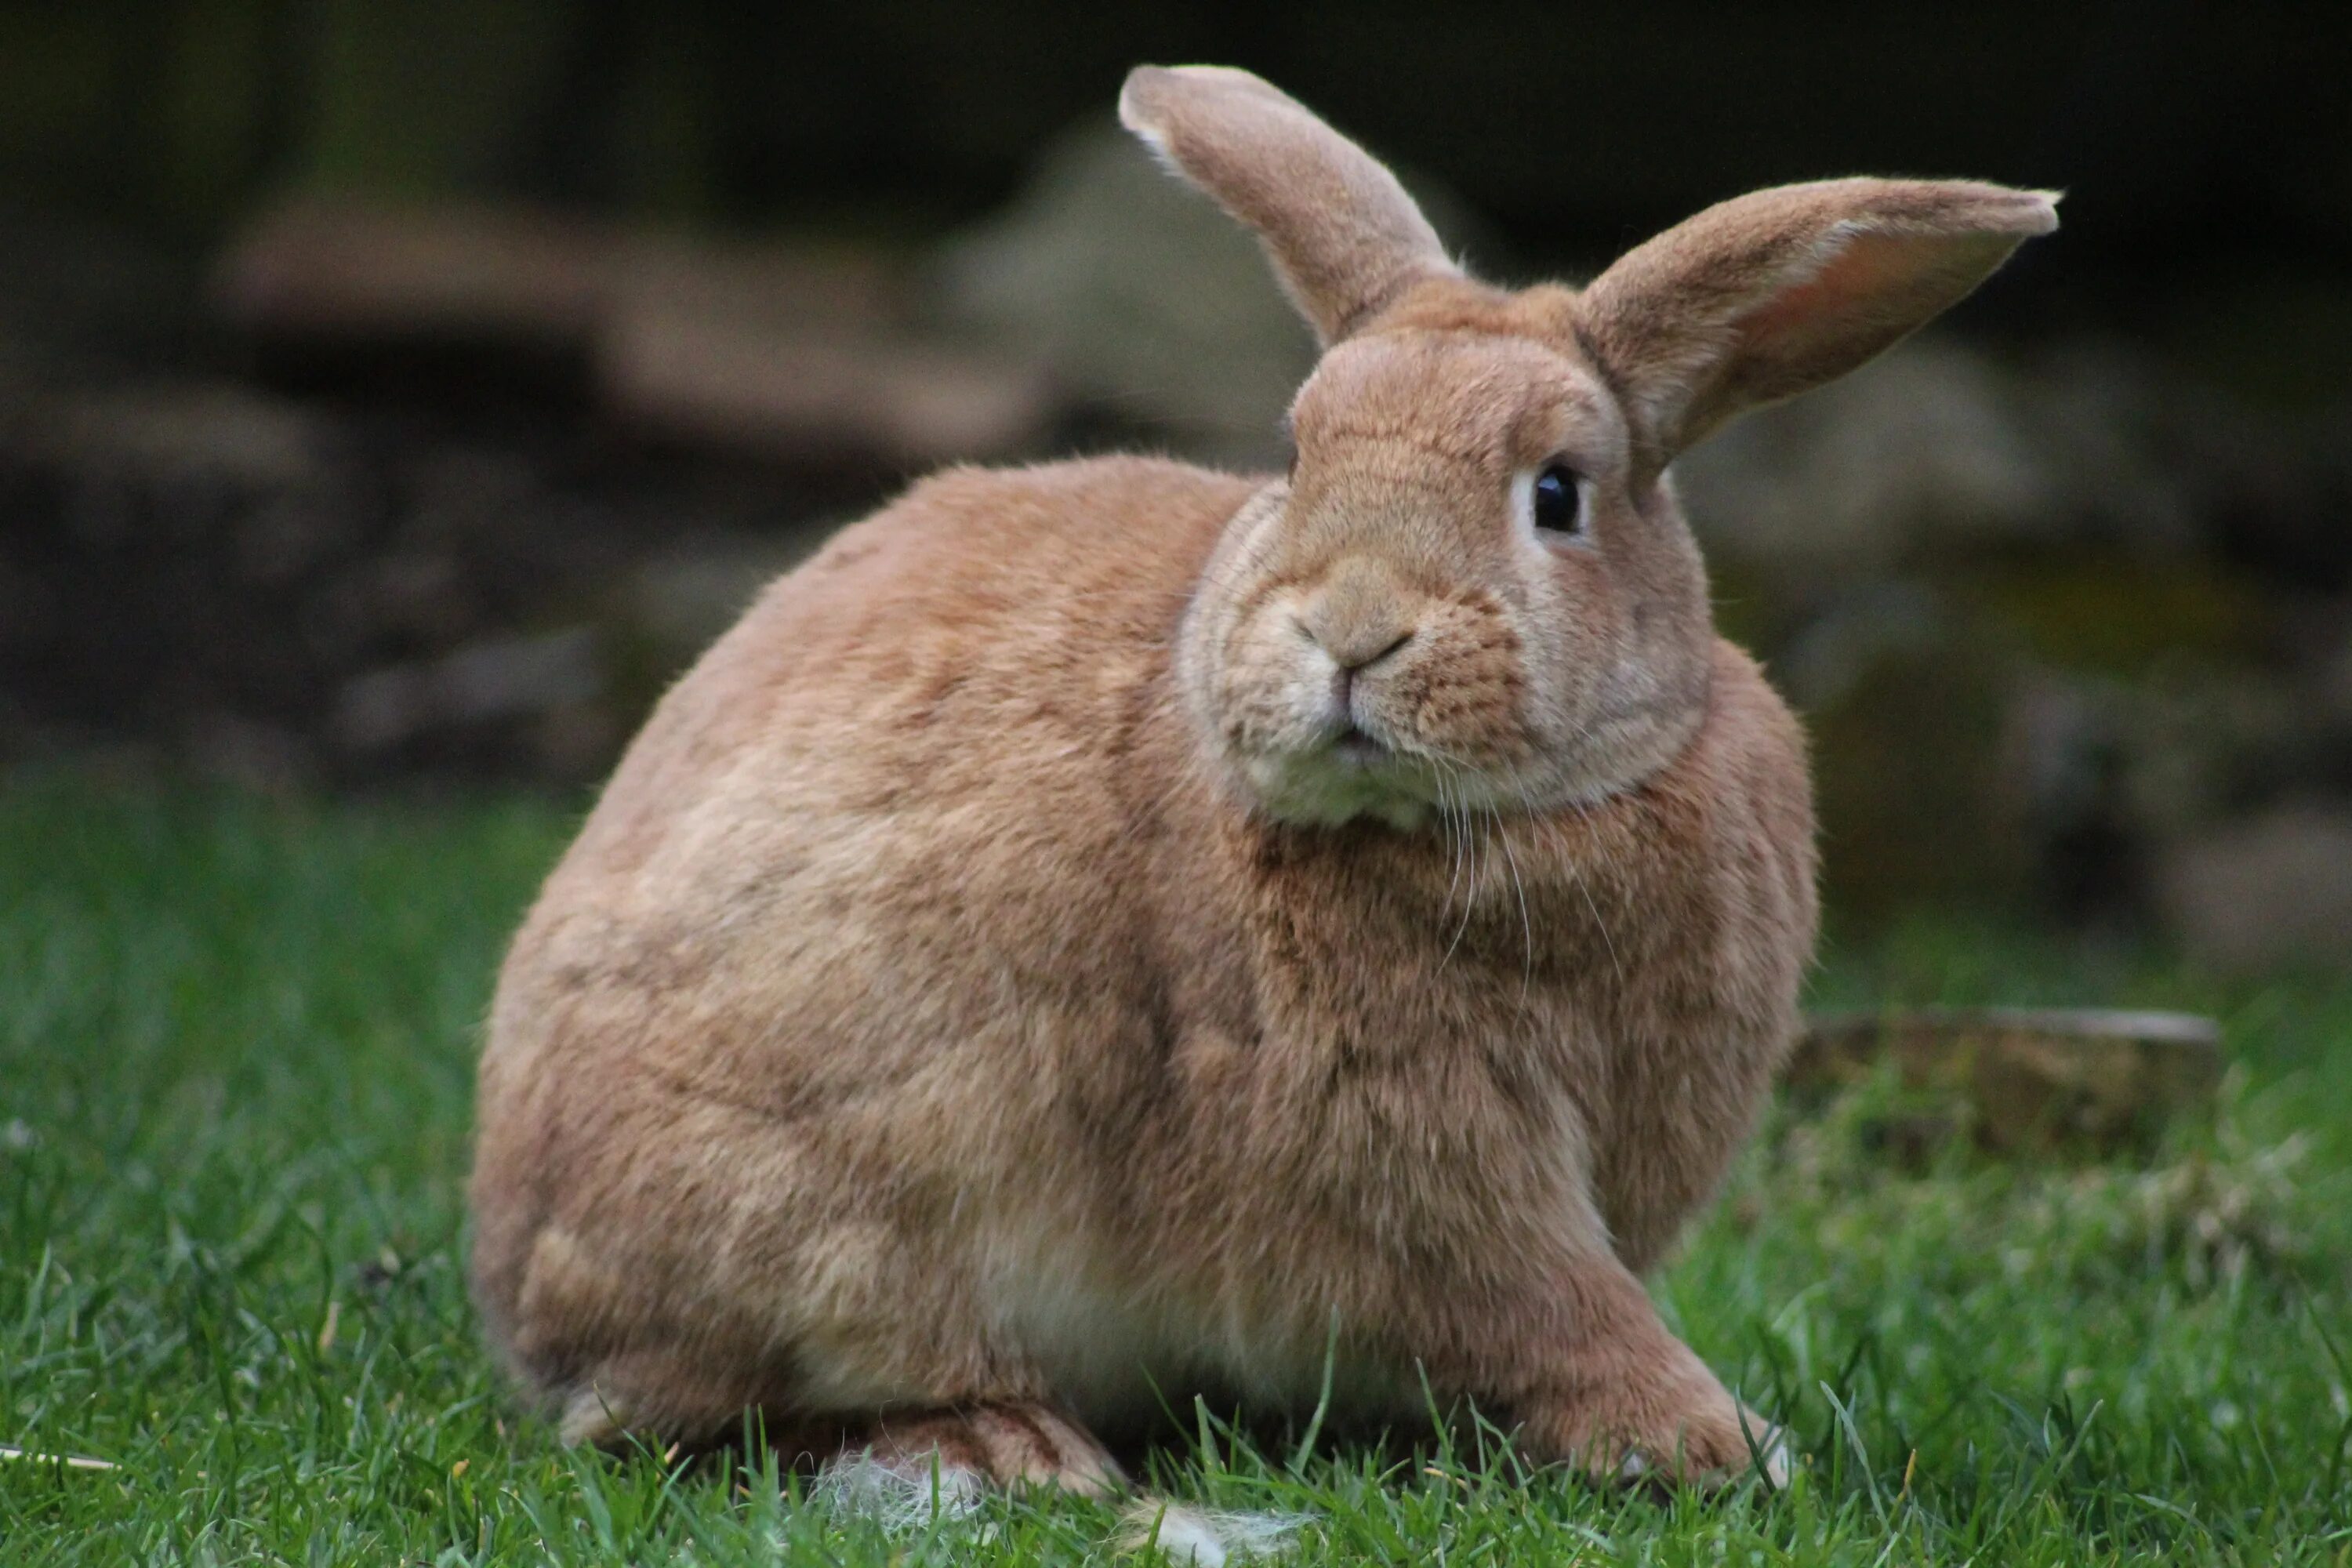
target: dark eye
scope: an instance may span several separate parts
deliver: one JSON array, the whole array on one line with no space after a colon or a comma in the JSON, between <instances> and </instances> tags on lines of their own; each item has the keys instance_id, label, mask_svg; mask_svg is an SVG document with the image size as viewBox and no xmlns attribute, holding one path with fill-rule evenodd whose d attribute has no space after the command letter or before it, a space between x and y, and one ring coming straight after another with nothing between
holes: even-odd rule
<instances>
[{"instance_id":1,"label":"dark eye","mask_svg":"<svg viewBox=\"0 0 2352 1568\"><path fill-rule=\"evenodd\" d=\"M1571 534L1580 531L1582 524L1581 507L1577 474L1564 466L1553 464L1539 471L1532 485L1533 521L1538 529Z\"/></svg>"}]
</instances>

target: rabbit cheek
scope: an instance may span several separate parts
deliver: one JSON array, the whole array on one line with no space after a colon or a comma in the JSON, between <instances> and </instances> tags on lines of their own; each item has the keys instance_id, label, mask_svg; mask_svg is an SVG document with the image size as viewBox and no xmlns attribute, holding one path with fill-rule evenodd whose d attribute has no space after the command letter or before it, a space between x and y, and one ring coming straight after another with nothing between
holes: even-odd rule
<instances>
[{"instance_id":1,"label":"rabbit cheek","mask_svg":"<svg viewBox=\"0 0 2352 1568\"><path fill-rule=\"evenodd\" d=\"M1424 647L1399 671L1382 696L1381 713L1401 713L1396 728L1429 752L1475 766L1506 766L1526 760L1531 744L1523 716L1525 684L1521 638L1499 612L1482 604L1451 605L1433 616L1423 633Z\"/></svg>"},{"instance_id":2,"label":"rabbit cheek","mask_svg":"<svg viewBox=\"0 0 2352 1568\"><path fill-rule=\"evenodd\" d=\"M1260 612L1240 626L1227 643L1216 686L1219 726L1225 744L1238 756L1253 759L1278 756L1309 748L1328 726L1331 679L1324 657L1285 630L1288 616L1276 608Z\"/></svg>"}]
</instances>

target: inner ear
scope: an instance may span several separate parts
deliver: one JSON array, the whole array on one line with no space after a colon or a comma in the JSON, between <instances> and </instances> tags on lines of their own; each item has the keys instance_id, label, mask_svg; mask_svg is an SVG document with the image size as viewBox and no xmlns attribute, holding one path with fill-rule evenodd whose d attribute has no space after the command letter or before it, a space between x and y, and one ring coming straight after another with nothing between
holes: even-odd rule
<instances>
[{"instance_id":1,"label":"inner ear","mask_svg":"<svg viewBox=\"0 0 2352 1568\"><path fill-rule=\"evenodd\" d=\"M1970 182L1847 179L1772 188L1721 203L1630 251L1578 296L1580 336L1602 363L1635 423L1641 470L1652 474L1744 409L1799 394L1857 368L1972 291L2021 241L2056 227L2055 195Z\"/></svg>"},{"instance_id":2,"label":"inner ear","mask_svg":"<svg viewBox=\"0 0 2352 1568\"><path fill-rule=\"evenodd\" d=\"M1866 231L1846 233L1829 258L1810 278L1781 289L1738 320L1734 330L1744 349L1727 364L1717 402L1727 395L1731 407L1788 397L1860 366L1965 296L2015 247L2011 237L1932 237Z\"/></svg>"}]
</instances>

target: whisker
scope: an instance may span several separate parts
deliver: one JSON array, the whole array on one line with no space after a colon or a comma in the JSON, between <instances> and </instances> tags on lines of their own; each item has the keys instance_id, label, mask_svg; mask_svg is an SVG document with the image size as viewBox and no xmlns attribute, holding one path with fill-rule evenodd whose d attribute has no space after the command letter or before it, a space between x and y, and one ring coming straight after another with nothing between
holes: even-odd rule
<instances>
[{"instance_id":1,"label":"whisker","mask_svg":"<svg viewBox=\"0 0 2352 1568\"><path fill-rule=\"evenodd\" d=\"M1436 792L1443 836L1447 850L1451 868L1447 890L1440 913L1440 925L1450 911L1454 891L1461 877L1461 845L1456 834L1446 776L1441 773L1433 777L1433 784Z\"/></svg>"},{"instance_id":2,"label":"whisker","mask_svg":"<svg viewBox=\"0 0 2352 1568\"><path fill-rule=\"evenodd\" d=\"M1471 874L1469 888L1465 899L1464 913L1441 963L1441 968L1449 963L1461 943L1475 910L1479 888L1483 879L1483 862L1478 847L1472 843L1471 834L1475 824L1466 801L1463 809L1464 836Z\"/></svg>"},{"instance_id":3,"label":"whisker","mask_svg":"<svg viewBox=\"0 0 2352 1568\"><path fill-rule=\"evenodd\" d=\"M1576 856L1563 849L1559 858L1587 907L1610 958L1613 973L1622 987L1625 981L1625 973L1609 929ZM1589 807L1581 803L1570 802L1567 807L1582 818L1589 818ZM1537 816L1533 801L1528 797L1523 785L1519 791L1532 816ZM1544 826L1557 837L1558 826L1538 816Z\"/></svg>"},{"instance_id":4,"label":"whisker","mask_svg":"<svg viewBox=\"0 0 2352 1568\"><path fill-rule=\"evenodd\" d=\"M1525 1003L1531 989L1534 952L1531 923L1522 879L1516 862L1516 855L1511 845L1508 826L1502 821L1499 812L1495 812L1496 835L1499 837L1509 869L1522 918L1525 954L1523 967L1522 1004Z\"/></svg>"}]
</instances>

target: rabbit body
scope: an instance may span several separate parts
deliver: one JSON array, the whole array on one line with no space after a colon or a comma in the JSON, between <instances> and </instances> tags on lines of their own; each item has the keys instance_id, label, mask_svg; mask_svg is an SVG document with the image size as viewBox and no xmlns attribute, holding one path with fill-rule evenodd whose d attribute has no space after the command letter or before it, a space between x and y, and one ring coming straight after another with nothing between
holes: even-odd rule
<instances>
[{"instance_id":1,"label":"rabbit body","mask_svg":"<svg viewBox=\"0 0 2352 1568\"><path fill-rule=\"evenodd\" d=\"M1744 655L1717 645L1707 722L1675 763L1641 788L1573 813L1323 829L1252 821L1190 745L1170 656L1194 584L1252 483L1153 460L1114 458L932 479L782 580L664 701L522 930L502 976L482 1078L478 1277L494 1324L524 1374L583 1414L668 1433L707 1434L758 1404L783 1415L1041 1398L1116 1428L1193 1389L1311 1410L1335 1343L1339 1392L1373 1416L1418 1415L1425 1367L1440 1391L1507 1405L1579 1293L1571 1276L1595 1248L1644 1268L1725 1167L1787 1042L1813 920L1810 810L1797 727Z\"/></svg>"},{"instance_id":2,"label":"rabbit body","mask_svg":"<svg viewBox=\"0 0 2352 1568\"><path fill-rule=\"evenodd\" d=\"M1744 406L1841 374L1959 297L2052 216L2047 196L1963 183L1832 181L1727 202L1631 253L1587 288L1499 291L1461 275L1387 170L1255 77L1192 67L1135 73L1120 108L1131 128L1252 226L1328 347L1290 414L1299 458L1288 477L1245 479L1133 457L932 478L776 584L658 707L521 929L501 976L481 1068L474 1275L493 1339L576 1438L714 1436L752 1410L800 1450L1092 1489L1118 1481L1101 1441L1200 1393L1270 1415L1336 1412L1391 1423L1471 1403L1543 1458L1696 1474L1775 1463L1769 1432L1660 1321L1639 1280L1722 1175L1790 1038L1816 923L1812 811L1799 727L1750 660L1713 634L1704 573L1664 471L1673 456Z\"/></svg>"}]
</instances>

